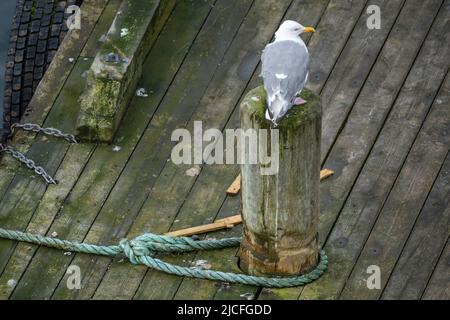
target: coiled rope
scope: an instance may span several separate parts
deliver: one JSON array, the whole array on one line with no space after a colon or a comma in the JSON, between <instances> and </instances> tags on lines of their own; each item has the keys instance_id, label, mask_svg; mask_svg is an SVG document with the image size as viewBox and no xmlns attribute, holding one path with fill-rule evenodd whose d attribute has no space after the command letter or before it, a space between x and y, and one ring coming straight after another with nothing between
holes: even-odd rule
<instances>
[{"instance_id":1,"label":"coiled rope","mask_svg":"<svg viewBox=\"0 0 450 320\"><path fill-rule=\"evenodd\" d=\"M118 245L104 246L74 242L17 231L9 230L0 228L0 238L20 241L73 252L111 256L119 254L124 254L132 264L136 265L140 264L159 271L180 276L204 279L272 288L294 287L308 284L319 278L327 270L328 259L324 251L320 250L320 259L318 265L308 273L293 277L260 277L226 272L174 265L151 256L157 253L178 253L202 250L211 250L239 246L241 238L237 237L214 240L201 240L197 241L187 237L172 237L147 233L130 240L122 239Z\"/></svg>"}]
</instances>

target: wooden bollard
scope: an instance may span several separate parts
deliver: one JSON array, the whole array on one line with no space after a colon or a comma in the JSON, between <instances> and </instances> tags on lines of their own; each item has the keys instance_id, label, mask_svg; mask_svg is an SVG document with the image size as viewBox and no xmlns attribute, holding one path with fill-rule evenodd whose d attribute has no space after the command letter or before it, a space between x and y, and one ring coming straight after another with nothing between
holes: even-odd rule
<instances>
[{"instance_id":1,"label":"wooden bollard","mask_svg":"<svg viewBox=\"0 0 450 320\"><path fill-rule=\"evenodd\" d=\"M290 276L304 273L315 267L318 262L318 248L317 241L319 209L321 118L321 108L320 97L309 90L304 89L301 96L307 103L292 108L278 126L279 142L279 162L278 173L271 175L262 175L260 169L268 164L241 164L242 188L242 212L244 227L243 239L240 250L240 267L244 272L254 275L267 275ZM241 127L244 131L248 129L270 129L270 123L264 117L266 106L266 94L262 86L249 92L243 101L240 108ZM269 150L268 154L273 154L276 150Z\"/></svg>"}]
</instances>

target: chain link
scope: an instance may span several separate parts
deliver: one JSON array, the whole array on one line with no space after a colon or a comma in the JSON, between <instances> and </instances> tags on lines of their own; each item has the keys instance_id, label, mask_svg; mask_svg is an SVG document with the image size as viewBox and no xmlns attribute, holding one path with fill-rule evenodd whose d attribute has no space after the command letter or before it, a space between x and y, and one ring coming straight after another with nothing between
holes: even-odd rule
<instances>
[{"instance_id":1,"label":"chain link","mask_svg":"<svg viewBox=\"0 0 450 320\"><path fill-rule=\"evenodd\" d=\"M16 127L25 131L29 131L38 133L42 133L46 135L64 139L71 143L76 144L78 143L74 135L63 132L55 128L44 128L36 124L27 123L23 124L16 124L11 125L11 132L9 136L11 138L14 134ZM26 166L40 176L49 184L57 184L56 180L45 171L43 167L39 166L32 160L28 158L23 154L15 150L0 143L0 153L4 152L10 155L14 158L26 165Z\"/></svg>"},{"instance_id":2,"label":"chain link","mask_svg":"<svg viewBox=\"0 0 450 320\"><path fill-rule=\"evenodd\" d=\"M39 133L39 132L49 136L55 136L53 137L63 138L69 142L75 144L79 143L78 142L73 134L64 133L58 129L49 127L50 128L44 128L36 124L27 123L23 124L13 124L11 127L11 136L14 135L15 128L19 128L25 131L29 131Z\"/></svg>"}]
</instances>

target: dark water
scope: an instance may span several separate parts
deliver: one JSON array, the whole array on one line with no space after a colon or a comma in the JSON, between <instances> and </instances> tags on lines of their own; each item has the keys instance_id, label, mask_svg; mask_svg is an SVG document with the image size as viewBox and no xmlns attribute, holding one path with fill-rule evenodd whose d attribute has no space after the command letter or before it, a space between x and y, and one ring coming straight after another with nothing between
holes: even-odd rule
<instances>
[{"instance_id":1,"label":"dark water","mask_svg":"<svg viewBox=\"0 0 450 320\"><path fill-rule=\"evenodd\" d=\"M0 119L2 119L3 113L3 100L4 84L5 64L6 54L8 49L9 37L9 32L12 20L15 10L16 0L0 0L0 13L1 17L0 22ZM0 121L0 129L2 126L4 121Z\"/></svg>"}]
</instances>

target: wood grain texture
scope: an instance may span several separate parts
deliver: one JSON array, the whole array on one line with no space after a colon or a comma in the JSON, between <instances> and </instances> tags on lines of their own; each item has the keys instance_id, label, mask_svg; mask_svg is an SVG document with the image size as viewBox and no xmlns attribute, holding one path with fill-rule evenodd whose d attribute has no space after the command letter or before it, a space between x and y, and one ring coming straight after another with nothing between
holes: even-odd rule
<instances>
[{"instance_id":1,"label":"wood grain texture","mask_svg":"<svg viewBox=\"0 0 450 320\"><path fill-rule=\"evenodd\" d=\"M381 297L383 299L399 299L418 300L422 295L432 274L438 260L449 236L450 216L450 155L448 154L437 179L417 220L398 261L395 266L385 288ZM450 277L442 279L444 283L450 284Z\"/></svg>"},{"instance_id":2,"label":"wood grain texture","mask_svg":"<svg viewBox=\"0 0 450 320\"><path fill-rule=\"evenodd\" d=\"M327 241L325 248L331 261L336 267L331 269L318 281L306 287L300 298L305 299L312 299L319 298L334 299L338 297L353 266L384 204L413 143L422 125L445 76L445 67L449 62L449 48L439 38L446 23L439 23L429 35L390 113L352 189Z\"/></svg>"},{"instance_id":3,"label":"wood grain texture","mask_svg":"<svg viewBox=\"0 0 450 320\"><path fill-rule=\"evenodd\" d=\"M445 111L448 107L450 78L448 76L437 99L442 99L442 103L434 103L430 112L412 147L395 183L361 252L341 295L342 299L354 298L361 299L370 299L379 298L382 290L368 290L367 285L361 281L367 276L366 270L369 265L378 265L381 270L381 287L385 286L399 257L430 190L438 174L444 160L449 150L450 142L450 137L447 133L450 126L450 113Z\"/></svg>"},{"instance_id":4,"label":"wood grain texture","mask_svg":"<svg viewBox=\"0 0 450 320\"><path fill-rule=\"evenodd\" d=\"M123 237L132 238L146 232L162 233L210 223L240 212L240 198L226 195L226 188L238 174L238 165L199 165L199 175L185 175L192 165L176 165L169 161L171 147L170 134L175 127L192 129L194 120L203 120L204 128L233 129L239 126L238 106L244 94L261 83L259 63L260 53L282 20L291 19L317 28L317 33L305 37L312 59L309 87L322 95L324 110L321 160L324 166L337 172L321 184L320 238L330 258L330 268L320 280L303 288L269 289L172 276L130 264L121 255L113 259L88 255L66 255L62 252L21 243L0 241L0 298L111 299L334 299L341 297L449 299L448 190L447 178L448 150L447 96L449 55L448 22L449 1L394 0L343 1L339 0L232 1L224 0L212 1L180 0L145 64L139 87L147 88L150 97L133 99L117 138L111 146L84 144L69 147L66 143L18 131L13 147L29 153L61 181L60 185L41 188L38 179L30 179L30 172L8 156L2 157L0 172L0 225L49 235L56 231L60 238L111 245ZM84 58L93 58L100 35L106 31L120 1L85 1L96 18L84 16L91 33L72 32L55 61L53 71L45 82L55 86L35 97L37 112L31 113L30 122L57 126L69 104L68 114L73 114L75 98L65 90L76 92L76 78L82 74ZM212 269L240 272L236 247L222 250L163 256L164 260L186 266L205 259ZM368 278L363 265L376 261L381 264L383 290L360 293L359 279ZM65 271L70 264L80 264L82 271L82 290L67 290ZM382 29L368 30L366 7L372 4L379 5L382 12ZM242 235L242 225L211 232L205 238L233 237ZM70 131L74 124L66 118L60 128ZM70 63L68 57L75 57L84 45L83 53L76 63ZM19 281L14 289L6 284L11 278Z\"/></svg>"},{"instance_id":5,"label":"wood grain texture","mask_svg":"<svg viewBox=\"0 0 450 320\"><path fill-rule=\"evenodd\" d=\"M428 283L422 299L427 300L450 300L450 288L449 284L450 274L450 239L448 239L445 247L440 257L437 265Z\"/></svg>"},{"instance_id":6,"label":"wood grain texture","mask_svg":"<svg viewBox=\"0 0 450 320\"><path fill-rule=\"evenodd\" d=\"M227 190L227 194L230 195L235 195L239 193L241 186L241 177L239 174ZM322 169L320 172L320 180L323 180L333 175L334 171L329 169Z\"/></svg>"},{"instance_id":7,"label":"wood grain texture","mask_svg":"<svg viewBox=\"0 0 450 320\"><path fill-rule=\"evenodd\" d=\"M50 114L57 118L56 114L62 110L55 107L55 103L75 65L69 58L79 57L78 56L88 40L92 31L104 9L108 1L106 0L86 0L82 6L81 15L81 23L83 26L83 31L77 30L72 30L67 33L52 62L41 81L29 104L31 111L28 116L25 116L22 121L34 123L41 125L51 125L56 126L60 125L60 129L70 130L73 127L62 127L66 124L64 121L60 124L47 119ZM22 177L24 181L21 184L20 189L25 188L25 183L30 181L30 172L14 159L7 157L1 157L0 184L0 198ZM23 132L19 131L15 135L12 141L13 147L25 154L29 151L31 156L39 163L45 163L49 157L42 158L43 153L39 147L36 152L36 148L30 148L37 134ZM61 152L56 152L52 157L59 158L53 163L59 163L60 159L64 156L65 151ZM46 167L49 173L55 173L52 160L51 165ZM18 185L15 192L20 192Z\"/></svg>"},{"instance_id":8,"label":"wood grain texture","mask_svg":"<svg viewBox=\"0 0 450 320\"><path fill-rule=\"evenodd\" d=\"M317 264L318 258L317 235L319 212L320 153L321 121L321 110L320 97L307 90L302 90L302 97L308 102L300 107L292 108L276 129L272 129L267 133L266 140L262 140L260 133L271 128L264 115L266 108L266 93L262 86L254 89L247 94L240 106L241 129L245 132L256 132L258 136L257 141L258 153L265 142L267 154L271 161L270 165L259 162L254 164L248 159L257 152L251 149L251 145L243 150L244 161L241 165L242 187L242 212L244 229L240 252L240 266L244 272L254 275L298 275L311 269ZM263 173L269 167L273 168L269 172ZM275 133L279 136L276 140Z\"/></svg>"}]
</instances>

